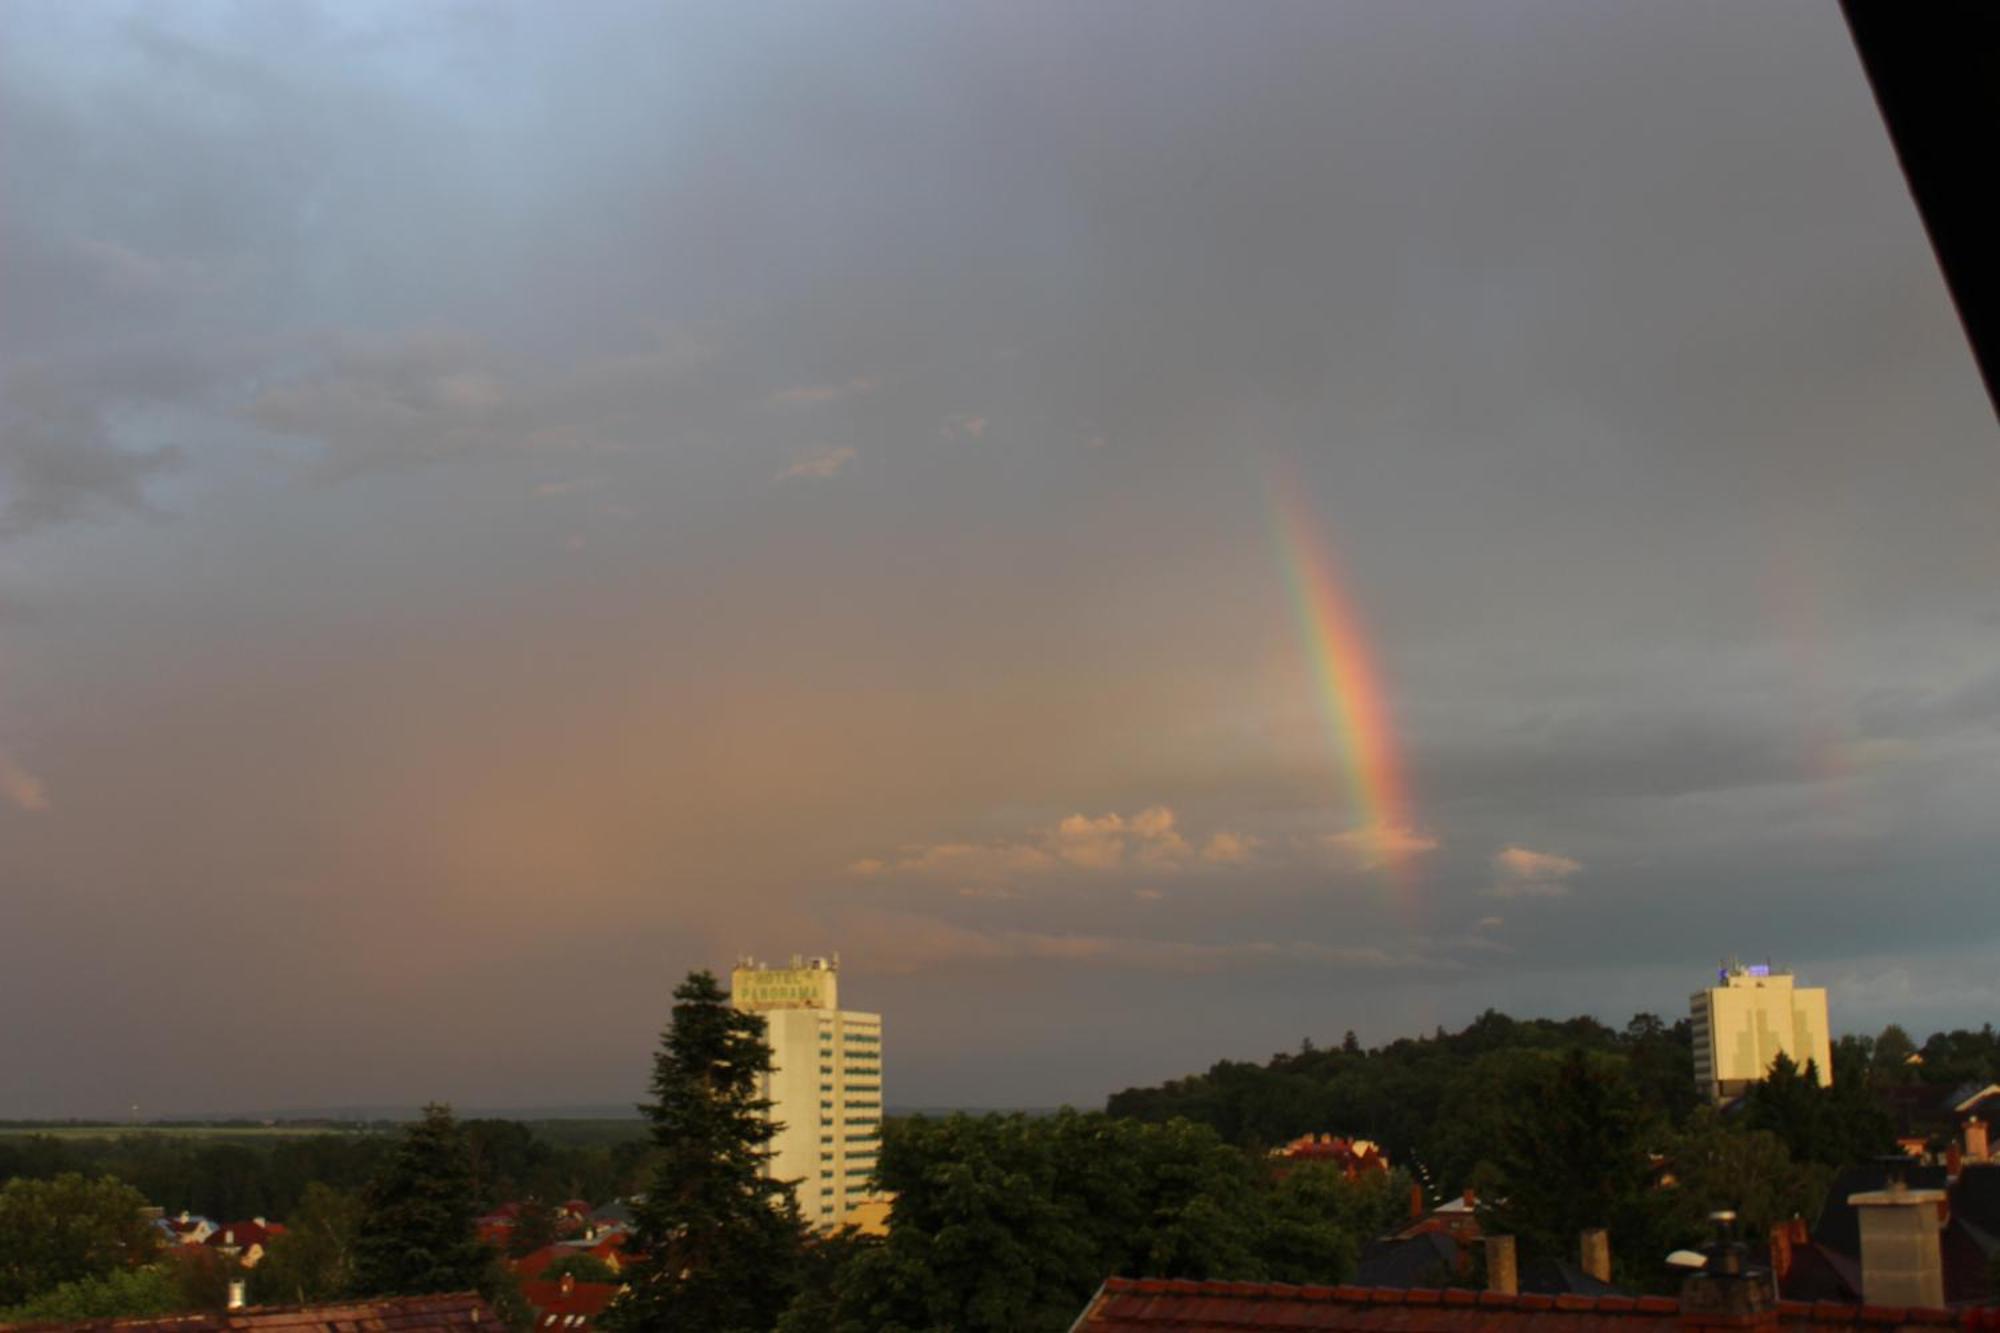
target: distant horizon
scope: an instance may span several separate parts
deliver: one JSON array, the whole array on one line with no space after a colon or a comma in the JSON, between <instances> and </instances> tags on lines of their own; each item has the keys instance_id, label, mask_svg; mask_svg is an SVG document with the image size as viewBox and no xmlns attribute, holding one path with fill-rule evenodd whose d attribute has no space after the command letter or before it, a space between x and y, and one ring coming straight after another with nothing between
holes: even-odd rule
<instances>
[{"instance_id":1,"label":"distant horizon","mask_svg":"<svg viewBox=\"0 0 2000 1333\"><path fill-rule=\"evenodd\" d=\"M405 1122L421 1118L423 1107L439 1098L416 1100L232 1110L143 1110L136 1121L124 1115L86 1112L0 1116L0 1133L6 1125L42 1121L114 1128L128 1124L135 1128L234 1121L287 1123L312 1121ZM1299 1048L1295 1046L1257 1056L1218 1056L1147 1083L1130 1083L1108 1089L1100 1097L1036 1103L903 1103L890 1100L884 1110L889 1116L999 1113L1049 1114L1063 1109L1100 1110L1117 1091L1204 1072L1223 1059L1261 1063L1272 1056ZM458 1105L445 1099L459 1119L644 1121L638 1110L643 1094L628 1103L593 1101L574 1103L519 1102ZM1918 1046L1937 1032L1977 1029L1991 1019L1933 1026L1905 1024L1893 1018L1867 1029L1830 1025L1833 1041L1852 1036L1874 1038L1891 1023L1902 1027ZM1561 1022L1586 1017L1619 1031L1640 1014L1651 1013L1670 1025L1687 1018L1687 1013L1640 1009L1616 1020L1588 1012L1531 1014L1497 1010L1515 1020ZM1363 1043L1365 1049L1380 1049L1401 1040L1429 1040L1436 1034L1434 1028ZM1338 1048L1344 1032L1312 1039L1317 1049ZM1476 1015L1446 1027L1447 1032L1462 1031ZM894 1063L888 1063L886 1081L894 1088Z\"/></svg>"}]
</instances>

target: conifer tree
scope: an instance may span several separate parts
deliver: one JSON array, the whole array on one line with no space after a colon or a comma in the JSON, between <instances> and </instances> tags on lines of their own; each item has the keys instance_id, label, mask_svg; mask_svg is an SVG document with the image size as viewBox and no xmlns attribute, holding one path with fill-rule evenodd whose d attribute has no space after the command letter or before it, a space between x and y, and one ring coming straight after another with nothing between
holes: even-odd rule
<instances>
[{"instance_id":1,"label":"conifer tree","mask_svg":"<svg viewBox=\"0 0 2000 1333\"><path fill-rule=\"evenodd\" d=\"M355 1242L355 1280L363 1295L423 1294L472 1290L487 1276L492 1254L475 1236L472 1166L463 1134L448 1105L426 1105L422 1119L407 1129L399 1145L366 1189L363 1220Z\"/></svg>"},{"instance_id":2,"label":"conifer tree","mask_svg":"<svg viewBox=\"0 0 2000 1333\"><path fill-rule=\"evenodd\" d=\"M773 1067L762 1018L733 1009L712 974L700 970L675 990L672 1019L655 1059L651 1102L641 1107L651 1123L657 1163L646 1193L634 1209L634 1247L645 1258L626 1269L627 1288L601 1321L611 1328L634 1331L701 1329L718 1333L763 1333L777 1322L796 1286L804 1235L791 1183L769 1179L764 1170L777 1127L768 1118L771 1103L760 1095L760 1078Z\"/></svg>"}]
</instances>

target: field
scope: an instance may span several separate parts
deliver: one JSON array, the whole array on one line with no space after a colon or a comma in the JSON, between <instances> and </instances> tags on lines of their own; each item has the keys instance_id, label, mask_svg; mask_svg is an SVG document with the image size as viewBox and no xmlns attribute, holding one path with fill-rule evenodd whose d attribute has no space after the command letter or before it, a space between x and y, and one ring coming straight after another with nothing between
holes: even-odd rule
<instances>
[{"instance_id":1,"label":"field","mask_svg":"<svg viewBox=\"0 0 2000 1333\"><path fill-rule=\"evenodd\" d=\"M382 1132L380 1127L369 1125L341 1125L316 1123L236 1124L129 1123L64 1123L44 1125L0 1122L0 1139L35 1136L71 1140L112 1139L134 1136L150 1136L221 1141L271 1140L334 1135L368 1135Z\"/></svg>"}]
</instances>

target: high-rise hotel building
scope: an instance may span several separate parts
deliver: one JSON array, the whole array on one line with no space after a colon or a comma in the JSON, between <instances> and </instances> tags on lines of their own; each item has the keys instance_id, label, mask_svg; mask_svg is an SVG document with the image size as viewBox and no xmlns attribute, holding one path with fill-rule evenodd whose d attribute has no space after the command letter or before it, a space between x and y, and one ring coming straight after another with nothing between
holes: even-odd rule
<instances>
[{"instance_id":1,"label":"high-rise hotel building","mask_svg":"<svg viewBox=\"0 0 2000 1333\"><path fill-rule=\"evenodd\" d=\"M1720 968L1716 985L1692 994L1691 1007L1696 1085L1711 1101L1720 1102L1738 1095L1766 1077L1779 1054L1786 1054L1801 1070L1811 1061L1821 1086L1831 1086L1832 1070L1826 990L1795 987L1793 975L1762 965L1746 967L1737 962Z\"/></svg>"},{"instance_id":2,"label":"high-rise hotel building","mask_svg":"<svg viewBox=\"0 0 2000 1333\"><path fill-rule=\"evenodd\" d=\"M827 1231L851 1224L873 1234L885 1230L889 1199L869 1185L880 1143L882 1116L882 1016L839 1009L837 989L838 959L792 957L789 967L770 967L746 957L739 960L731 975L731 1002L735 1008L763 1016L774 1064L761 1092L773 1103L770 1115L782 1126L770 1145L769 1175L794 1181L800 1210L810 1225Z\"/></svg>"}]
</instances>

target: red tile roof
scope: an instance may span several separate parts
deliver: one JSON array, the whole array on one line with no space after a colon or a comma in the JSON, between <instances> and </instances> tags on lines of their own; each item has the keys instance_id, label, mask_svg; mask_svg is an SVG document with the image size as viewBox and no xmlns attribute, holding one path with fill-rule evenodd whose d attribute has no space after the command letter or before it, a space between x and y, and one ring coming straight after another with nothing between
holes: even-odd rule
<instances>
[{"instance_id":1,"label":"red tile roof","mask_svg":"<svg viewBox=\"0 0 2000 1333\"><path fill-rule=\"evenodd\" d=\"M25 1330L62 1330L66 1333L340 1333L429 1333L432 1329L457 1333L508 1333L507 1327L476 1293L459 1293L428 1296L392 1298L324 1305L248 1307L224 1312L10 1326Z\"/></svg>"},{"instance_id":2,"label":"red tile roof","mask_svg":"<svg viewBox=\"0 0 2000 1333\"><path fill-rule=\"evenodd\" d=\"M566 1279L556 1282L521 1282L521 1295L536 1310L536 1329L565 1329L586 1328L607 1308L621 1287L616 1283L576 1282Z\"/></svg>"},{"instance_id":3,"label":"red tile roof","mask_svg":"<svg viewBox=\"0 0 2000 1333\"><path fill-rule=\"evenodd\" d=\"M1638 1333L1680 1333L1680 1304L1672 1298L1509 1295L1461 1290L1363 1288L1125 1278L1107 1279L1072 1333L1284 1333L1288 1330L1337 1330L1343 1333ZM1964 1312L1785 1302L1776 1311L1780 1333L1890 1333L1958 1327L2000 1329L2000 1310Z\"/></svg>"}]
</instances>

